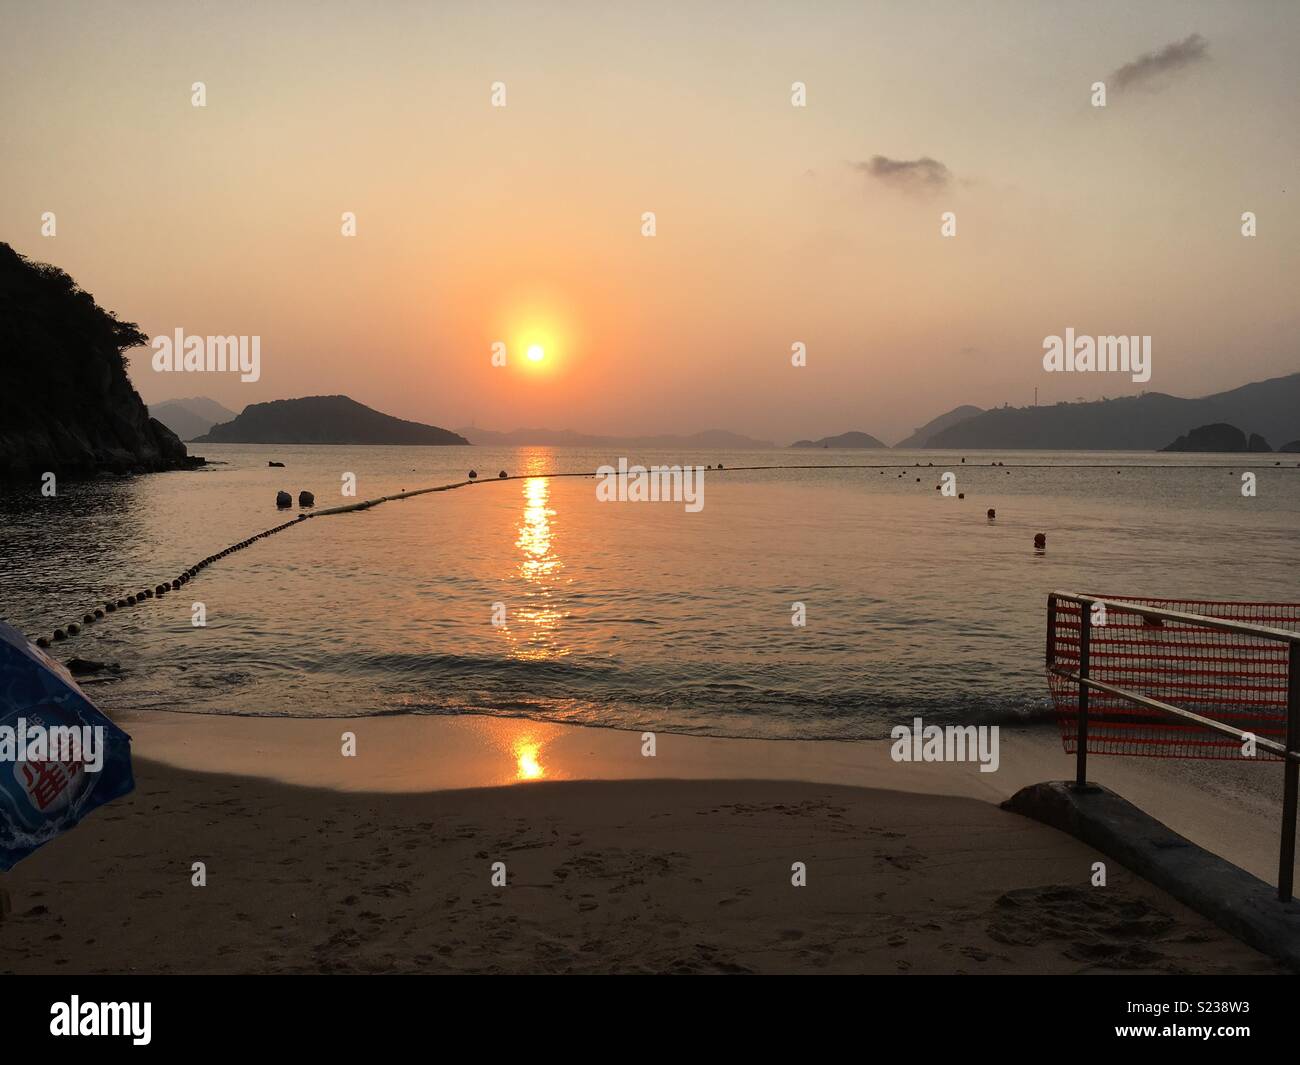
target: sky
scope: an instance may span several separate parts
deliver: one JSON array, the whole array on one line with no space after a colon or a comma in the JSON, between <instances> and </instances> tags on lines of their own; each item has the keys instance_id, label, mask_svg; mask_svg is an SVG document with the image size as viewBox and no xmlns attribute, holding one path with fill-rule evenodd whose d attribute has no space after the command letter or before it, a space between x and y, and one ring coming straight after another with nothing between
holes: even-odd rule
<instances>
[{"instance_id":1,"label":"sky","mask_svg":"<svg viewBox=\"0 0 1300 1065\"><path fill-rule=\"evenodd\" d=\"M443 426L648 434L722 428L781 443L860 429L891 443L956 404L1022 405L1155 391L1194 396L1300 370L1297 321L1300 5L1288 2L657 3L87 2L0 3L0 241L69 272L96 300L149 334L260 336L261 378L248 383L229 373L157 373L145 346L129 353L133 381L146 402L205 394L233 409L274 398L341 393L396 416ZM1045 372L1044 338L1074 332L1151 336L1152 376ZM355 214L356 236L343 236L343 212ZM1094 82L1106 84L1106 106L1094 106ZM955 236L942 235L944 212L955 215ZM1249 210L1257 235L1241 234Z\"/></svg>"}]
</instances>

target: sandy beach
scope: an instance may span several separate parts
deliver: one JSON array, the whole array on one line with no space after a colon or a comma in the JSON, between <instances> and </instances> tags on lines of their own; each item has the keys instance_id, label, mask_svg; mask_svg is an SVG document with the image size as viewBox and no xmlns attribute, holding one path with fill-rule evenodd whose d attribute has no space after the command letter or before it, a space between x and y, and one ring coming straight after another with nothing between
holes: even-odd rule
<instances>
[{"instance_id":1,"label":"sandy beach","mask_svg":"<svg viewBox=\"0 0 1300 1065\"><path fill-rule=\"evenodd\" d=\"M137 791L96 813L2 878L14 909L0 924L0 969L9 973L468 972L1271 973L1279 967L1111 861L1104 889L1089 884L1097 854L1073 839L995 805L1024 781L1067 775L1069 759L1030 731L1004 739L1002 770L980 775L972 765L893 763L886 745L718 740L659 735L656 758L642 757L640 734L484 718L256 719L150 714L122 722L135 739ZM341 757L341 736L354 732L357 756ZM194 862L205 862L207 886L191 886ZM806 887L791 884L795 862L805 863ZM505 887L491 883L497 862L505 863Z\"/></svg>"}]
</instances>

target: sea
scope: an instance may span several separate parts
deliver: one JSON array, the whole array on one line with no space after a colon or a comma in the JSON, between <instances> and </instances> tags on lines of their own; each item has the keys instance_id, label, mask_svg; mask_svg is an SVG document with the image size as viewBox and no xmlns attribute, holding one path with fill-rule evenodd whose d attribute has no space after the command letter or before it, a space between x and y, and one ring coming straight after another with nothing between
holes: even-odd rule
<instances>
[{"instance_id":1,"label":"sea","mask_svg":"<svg viewBox=\"0 0 1300 1065\"><path fill-rule=\"evenodd\" d=\"M303 513L479 476L467 487L305 520L215 562L178 591L112 613L51 651L118 667L86 678L84 686L102 708L252 716L485 715L722 737L871 739L916 716L941 724L1033 724L1051 719L1044 665L1046 597L1053 590L1176 598L1293 601L1300 597L1300 456L795 449L674 453L562 448L190 445L213 464L199 470L59 483L52 498L34 484L8 487L0 499L0 617L35 638L125 595L170 580L202 558ZM703 506L694 512L680 502L604 502L597 493L591 473L624 457L630 462L705 465ZM315 493L314 509L296 505L303 489ZM288 512L276 507L280 489L296 501ZM1243 494L1243 474L1254 474L1254 494ZM958 495L941 491L947 473Z\"/></svg>"}]
</instances>

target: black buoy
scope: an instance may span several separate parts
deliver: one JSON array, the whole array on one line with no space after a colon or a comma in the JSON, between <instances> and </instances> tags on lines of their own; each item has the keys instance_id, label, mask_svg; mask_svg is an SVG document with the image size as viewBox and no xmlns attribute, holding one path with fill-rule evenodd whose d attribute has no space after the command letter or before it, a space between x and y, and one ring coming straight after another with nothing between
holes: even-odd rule
<instances>
[{"instance_id":1,"label":"black buoy","mask_svg":"<svg viewBox=\"0 0 1300 1065\"><path fill-rule=\"evenodd\" d=\"M504 479L508 477L507 473L504 469L499 472L499 479Z\"/></svg>"},{"instance_id":2,"label":"black buoy","mask_svg":"<svg viewBox=\"0 0 1300 1065\"><path fill-rule=\"evenodd\" d=\"M1037 533L1034 538L1034 547L1039 550L1044 550L1046 546L1046 536L1042 533Z\"/></svg>"},{"instance_id":3,"label":"black buoy","mask_svg":"<svg viewBox=\"0 0 1300 1065\"><path fill-rule=\"evenodd\" d=\"M96 608L94 612L94 616L98 619L102 619L104 616L104 610Z\"/></svg>"},{"instance_id":4,"label":"black buoy","mask_svg":"<svg viewBox=\"0 0 1300 1065\"><path fill-rule=\"evenodd\" d=\"M276 461L268 461L268 467L280 468L284 468L284 463Z\"/></svg>"},{"instance_id":5,"label":"black buoy","mask_svg":"<svg viewBox=\"0 0 1300 1065\"><path fill-rule=\"evenodd\" d=\"M721 462L717 464L717 469L720 470L724 468L723 464Z\"/></svg>"},{"instance_id":6,"label":"black buoy","mask_svg":"<svg viewBox=\"0 0 1300 1065\"><path fill-rule=\"evenodd\" d=\"M965 497L964 493L958 493L958 498L960 499L964 499Z\"/></svg>"},{"instance_id":7,"label":"black buoy","mask_svg":"<svg viewBox=\"0 0 1300 1065\"><path fill-rule=\"evenodd\" d=\"M990 508L986 511L988 520L994 520L996 517L996 512L994 508Z\"/></svg>"},{"instance_id":8,"label":"black buoy","mask_svg":"<svg viewBox=\"0 0 1300 1065\"><path fill-rule=\"evenodd\" d=\"M50 648L50 639L44 636L42 636L37 638L35 642L38 647L43 648Z\"/></svg>"},{"instance_id":9,"label":"black buoy","mask_svg":"<svg viewBox=\"0 0 1300 1065\"><path fill-rule=\"evenodd\" d=\"M68 635L77 635L80 631L80 626L76 623L70 623L67 627L67 631Z\"/></svg>"},{"instance_id":10,"label":"black buoy","mask_svg":"<svg viewBox=\"0 0 1300 1065\"><path fill-rule=\"evenodd\" d=\"M314 505L315 498L313 493L303 489L299 494L298 501L300 507L309 507Z\"/></svg>"},{"instance_id":11,"label":"black buoy","mask_svg":"<svg viewBox=\"0 0 1300 1065\"><path fill-rule=\"evenodd\" d=\"M66 639L66 634L63 629L56 628L53 633L53 639L56 641L61 641Z\"/></svg>"},{"instance_id":12,"label":"black buoy","mask_svg":"<svg viewBox=\"0 0 1300 1065\"><path fill-rule=\"evenodd\" d=\"M478 475L476 470L472 469L468 472L468 479L473 480L477 479Z\"/></svg>"},{"instance_id":13,"label":"black buoy","mask_svg":"<svg viewBox=\"0 0 1300 1065\"><path fill-rule=\"evenodd\" d=\"M85 613L82 620L84 624L92 624L95 620L95 615L91 613Z\"/></svg>"},{"instance_id":14,"label":"black buoy","mask_svg":"<svg viewBox=\"0 0 1300 1065\"><path fill-rule=\"evenodd\" d=\"M281 490L277 492L276 499L276 505L280 508L286 508L292 506L292 496L286 491Z\"/></svg>"}]
</instances>

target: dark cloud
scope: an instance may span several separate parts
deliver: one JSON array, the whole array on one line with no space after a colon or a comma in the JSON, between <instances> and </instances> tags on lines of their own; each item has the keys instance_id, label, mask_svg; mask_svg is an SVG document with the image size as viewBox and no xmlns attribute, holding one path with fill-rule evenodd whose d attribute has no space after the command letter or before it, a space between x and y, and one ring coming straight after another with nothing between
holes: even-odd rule
<instances>
[{"instance_id":1,"label":"dark cloud","mask_svg":"<svg viewBox=\"0 0 1300 1065\"><path fill-rule=\"evenodd\" d=\"M855 168L886 184L908 192L921 193L935 193L947 188L952 179L952 173L943 163L926 156L915 160L896 160L877 154L868 162L855 163Z\"/></svg>"},{"instance_id":2,"label":"dark cloud","mask_svg":"<svg viewBox=\"0 0 1300 1065\"><path fill-rule=\"evenodd\" d=\"M1207 48L1209 42L1198 33L1194 33L1181 41L1172 43L1157 52L1149 52L1122 66L1112 73L1109 80L1116 89L1123 90L1143 85L1162 74L1175 71L1208 59Z\"/></svg>"}]
</instances>

